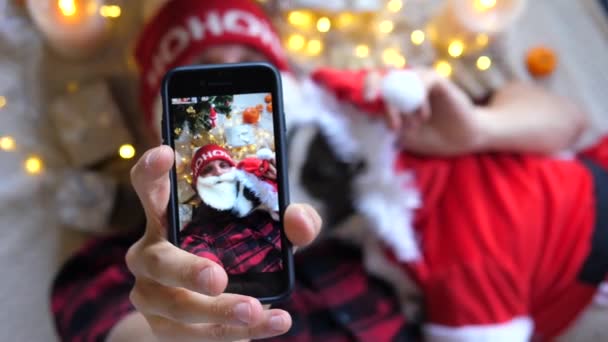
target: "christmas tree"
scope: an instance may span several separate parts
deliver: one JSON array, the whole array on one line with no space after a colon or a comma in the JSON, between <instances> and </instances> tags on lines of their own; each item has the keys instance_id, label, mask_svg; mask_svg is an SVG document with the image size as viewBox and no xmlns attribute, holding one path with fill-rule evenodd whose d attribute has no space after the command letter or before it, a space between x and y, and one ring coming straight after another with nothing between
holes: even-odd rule
<instances>
[{"instance_id":1,"label":"christmas tree","mask_svg":"<svg viewBox=\"0 0 608 342\"><path fill-rule=\"evenodd\" d=\"M234 95L222 95L218 96L203 97L196 103L173 106L174 112L173 118L175 127L183 128L187 124L193 134L199 134L211 130L214 126L214 120L212 113L212 108L215 113L230 116ZM174 132L176 139L181 135L181 128Z\"/></svg>"}]
</instances>

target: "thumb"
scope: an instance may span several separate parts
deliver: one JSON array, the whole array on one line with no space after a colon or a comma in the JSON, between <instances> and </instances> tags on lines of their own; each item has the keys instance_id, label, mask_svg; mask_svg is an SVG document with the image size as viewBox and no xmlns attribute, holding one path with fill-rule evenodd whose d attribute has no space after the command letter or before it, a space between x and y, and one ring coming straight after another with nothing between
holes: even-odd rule
<instances>
[{"instance_id":1,"label":"thumb","mask_svg":"<svg viewBox=\"0 0 608 342\"><path fill-rule=\"evenodd\" d=\"M147 151L134 166L131 171L131 180L137 194L144 208L148 223L154 223L161 227L165 225L166 213L170 192L170 185L169 174L175 158L173 151L169 146L163 145Z\"/></svg>"}]
</instances>

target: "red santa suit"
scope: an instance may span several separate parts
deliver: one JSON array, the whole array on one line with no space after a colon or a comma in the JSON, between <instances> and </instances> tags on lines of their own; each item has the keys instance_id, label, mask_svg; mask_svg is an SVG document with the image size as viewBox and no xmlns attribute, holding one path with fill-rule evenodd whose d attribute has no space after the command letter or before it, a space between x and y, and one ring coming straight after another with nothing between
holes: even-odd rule
<instances>
[{"instance_id":1,"label":"red santa suit","mask_svg":"<svg viewBox=\"0 0 608 342\"><path fill-rule=\"evenodd\" d=\"M551 339L563 333L591 303L600 283L606 278L608 268L608 139L581 155L590 159L563 160L514 154L479 154L450 158L419 157L393 149L394 138L381 122L373 122L365 114L382 114L384 101L396 95L383 93L381 98L370 98L364 84L366 72L340 72L333 70L318 70L303 88L308 97L318 96L325 113L314 118L296 115L291 121L317 122L338 154L347 161L362 158L367 161L368 170L355 182L359 195L358 208L368 219L376 236L382 241L389 260L397 264L400 270L415 280L424 299L427 323L425 329L429 341L527 341L534 337L542 340ZM385 85L382 91L394 89L404 96L409 87L422 88L404 71L389 73L391 85ZM400 75L408 80L401 88L394 82ZM421 101L417 94L412 101Z\"/></svg>"}]
</instances>

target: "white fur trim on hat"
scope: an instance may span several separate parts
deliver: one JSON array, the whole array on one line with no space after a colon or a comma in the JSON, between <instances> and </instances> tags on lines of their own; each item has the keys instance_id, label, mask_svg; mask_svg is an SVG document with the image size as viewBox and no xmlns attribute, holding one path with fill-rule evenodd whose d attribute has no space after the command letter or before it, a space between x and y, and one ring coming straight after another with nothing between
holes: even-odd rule
<instances>
[{"instance_id":1,"label":"white fur trim on hat","mask_svg":"<svg viewBox=\"0 0 608 342\"><path fill-rule=\"evenodd\" d=\"M426 97L426 93L424 85L416 73L411 70L393 70L386 75L382 81L381 89L381 93L384 99L387 104L396 108L402 113L412 113L421 107Z\"/></svg>"},{"instance_id":2,"label":"white fur trim on hat","mask_svg":"<svg viewBox=\"0 0 608 342\"><path fill-rule=\"evenodd\" d=\"M530 341L533 331L533 321L528 317L518 317L504 323L488 325L475 325L456 327L451 327L440 325L429 324L424 327L425 333L426 341L433 342L484 342L488 341L497 342L526 342Z\"/></svg>"}]
</instances>

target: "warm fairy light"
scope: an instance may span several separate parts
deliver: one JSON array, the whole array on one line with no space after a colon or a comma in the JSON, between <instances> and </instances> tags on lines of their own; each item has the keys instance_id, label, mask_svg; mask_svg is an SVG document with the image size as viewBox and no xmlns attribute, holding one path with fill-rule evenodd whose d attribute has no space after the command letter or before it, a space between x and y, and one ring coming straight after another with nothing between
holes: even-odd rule
<instances>
[{"instance_id":1,"label":"warm fairy light","mask_svg":"<svg viewBox=\"0 0 608 342\"><path fill-rule=\"evenodd\" d=\"M489 40L489 38L487 34L485 34L481 33L476 36L476 42L478 46L484 47L488 44Z\"/></svg>"},{"instance_id":2,"label":"warm fairy light","mask_svg":"<svg viewBox=\"0 0 608 342\"><path fill-rule=\"evenodd\" d=\"M33 175L41 173L43 166L42 160L39 157L35 156L31 156L25 161L24 166L26 172Z\"/></svg>"},{"instance_id":3,"label":"warm fairy light","mask_svg":"<svg viewBox=\"0 0 608 342\"><path fill-rule=\"evenodd\" d=\"M442 61L438 61L435 65L435 69L437 73L444 77L449 77L452 73L452 66L446 61L440 60Z\"/></svg>"},{"instance_id":4,"label":"warm fairy light","mask_svg":"<svg viewBox=\"0 0 608 342\"><path fill-rule=\"evenodd\" d=\"M1 149L5 151L11 151L15 149L15 140L11 137L9 136L5 136L0 138L0 149Z\"/></svg>"},{"instance_id":5,"label":"warm fairy light","mask_svg":"<svg viewBox=\"0 0 608 342\"><path fill-rule=\"evenodd\" d=\"M362 58L369 56L369 48L367 45L361 44L355 48L355 53L357 57Z\"/></svg>"},{"instance_id":6,"label":"warm fairy light","mask_svg":"<svg viewBox=\"0 0 608 342\"><path fill-rule=\"evenodd\" d=\"M482 12L487 11L495 7L497 2L497 0L474 0L474 7L476 11Z\"/></svg>"},{"instance_id":7,"label":"warm fairy light","mask_svg":"<svg viewBox=\"0 0 608 342\"><path fill-rule=\"evenodd\" d=\"M102 7L101 5L99 12L101 16L109 18L116 18L120 17L121 13L121 10L120 6L116 5L103 5Z\"/></svg>"},{"instance_id":8,"label":"warm fairy light","mask_svg":"<svg viewBox=\"0 0 608 342\"><path fill-rule=\"evenodd\" d=\"M492 61L490 57L486 56L481 56L477 59L476 64L477 68L482 71L488 70L491 66L492 65Z\"/></svg>"},{"instance_id":9,"label":"warm fairy light","mask_svg":"<svg viewBox=\"0 0 608 342\"><path fill-rule=\"evenodd\" d=\"M328 32L331 28L331 22L329 18L327 17L322 17L318 19L317 23L317 27L318 31L323 33Z\"/></svg>"},{"instance_id":10,"label":"warm fairy light","mask_svg":"<svg viewBox=\"0 0 608 342\"><path fill-rule=\"evenodd\" d=\"M136 152L134 147L130 144L123 144L119 149L119 154L121 158L126 159L130 159L134 157Z\"/></svg>"},{"instance_id":11,"label":"warm fairy light","mask_svg":"<svg viewBox=\"0 0 608 342\"><path fill-rule=\"evenodd\" d=\"M394 23L392 21L388 20L383 20L379 25L379 29L381 33L387 34L393 31L394 27Z\"/></svg>"},{"instance_id":12,"label":"warm fairy light","mask_svg":"<svg viewBox=\"0 0 608 342\"><path fill-rule=\"evenodd\" d=\"M312 17L310 13L301 11L293 11L289 13L288 18L288 22L293 25L295 26L302 27L309 27L312 21Z\"/></svg>"},{"instance_id":13,"label":"warm fairy light","mask_svg":"<svg viewBox=\"0 0 608 342\"><path fill-rule=\"evenodd\" d=\"M79 85L77 81L71 81L67 84L66 88L69 93L73 93L77 91L79 87Z\"/></svg>"},{"instance_id":14,"label":"warm fairy light","mask_svg":"<svg viewBox=\"0 0 608 342\"><path fill-rule=\"evenodd\" d=\"M411 33L411 40L414 45L420 45L424 43L426 36L425 38L425 33L421 30L416 30Z\"/></svg>"},{"instance_id":15,"label":"warm fairy light","mask_svg":"<svg viewBox=\"0 0 608 342\"><path fill-rule=\"evenodd\" d=\"M390 65L397 67L401 67L405 66L406 62L406 61L405 57L400 54L400 52L393 48L389 48L383 51L382 58L385 64Z\"/></svg>"},{"instance_id":16,"label":"warm fairy light","mask_svg":"<svg viewBox=\"0 0 608 342\"><path fill-rule=\"evenodd\" d=\"M455 40L450 43L448 47L448 52L450 56L456 58L462 56L462 55L464 51L464 46L463 42L459 40Z\"/></svg>"},{"instance_id":17,"label":"warm fairy light","mask_svg":"<svg viewBox=\"0 0 608 342\"><path fill-rule=\"evenodd\" d=\"M391 12L396 12L400 11L403 5L403 4L402 0L390 0L387 4L387 9Z\"/></svg>"},{"instance_id":18,"label":"warm fairy light","mask_svg":"<svg viewBox=\"0 0 608 342\"><path fill-rule=\"evenodd\" d=\"M321 41L317 39L312 39L314 40L310 40L307 44L306 51L311 55L315 56L321 53L323 46Z\"/></svg>"},{"instance_id":19,"label":"warm fairy light","mask_svg":"<svg viewBox=\"0 0 608 342\"><path fill-rule=\"evenodd\" d=\"M6 106L7 101L5 96L0 96L0 108L2 108Z\"/></svg>"},{"instance_id":20,"label":"warm fairy light","mask_svg":"<svg viewBox=\"0 0 608 342\"><path fill-rule=\"evenodd\" d=\"M343 13L339 15L336 21L337 27L342 28L343 28L347 27L353 23L354 19L354 18L353 14L349 13Z\"/></svg>"},{"instance_id":21,"label":"warm fairy light","mask_svg":"<svg viewBox=\"0 0 608 342\"><path fill-rule=\"evenodd\" d=\"M76 5L74 0L58 0L58 6L62 14L67 17L70 17L76 14Z\"/></svg>"},{"instance_id":22,"label":"warm fairy light","mask_svg":"<svg viewBox=\"0 0 608 342\"><path fill-rule=\"evenodd\" d=\"M289 37L288 42L288 48L291 50L296 51L300 50L304 47L306 42L304 37L302 35L298 34L294 34Z\"/></svg>"}]
</instances>

